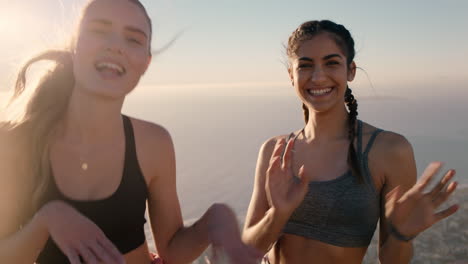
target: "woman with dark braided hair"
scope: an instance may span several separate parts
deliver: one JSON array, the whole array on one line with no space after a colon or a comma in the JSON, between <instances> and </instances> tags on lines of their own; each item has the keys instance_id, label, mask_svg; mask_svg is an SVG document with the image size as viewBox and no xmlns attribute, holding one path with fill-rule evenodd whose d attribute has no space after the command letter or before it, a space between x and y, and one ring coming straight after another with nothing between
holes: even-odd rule
<instances>
[{"instance_id":1,"label":"woman with dark braided hair","mask_svg":"<svg viewBox=\"0 0 468 264\"><path fill-rule=\"evenodd\" d=\"M0 263L78 264L117 263L139 264L148 263L191 263L211 244L215 250L223 250L234 263L255 263L259 257L257 251L242 242L236 218L231 209L221 204L211 206L203 216L190 227L184 227L176 189L174 148L169 133L161 126L122 115L121 111L126 95L134 89L151 62L151 21L143 5L137 0L91 0L84 9L77 33L71 44L70 49L46 52L28 61L19 74L13 96L0 123ZM51 71L45 74L36 86L28 83L27 69L37 61L51 61L55 63ZM144 230L146 204L159 258L149 253Z\"/></svg>"},{"instance_id":2,"label":"woman with dark braided hair","mask_svg":"<svg viewBox=\"0 0 468 264\"><path fill-rule=\"evenodd\" d=\"M456 172L450 169L430 191L425 191L429 182L441 167L439 162L431 163L416 185L416 168L411 145L402 135L376 128L358 119L357 103L348 84L354 79L356 70L354 42L348 30L343 26L327 20L304 22L289 38L287 49L290 79L297 94L302 101L306 125L302 130L286 135L274 137L265 142L259 153L254 188L244 227L243 240L265 253L265 263L361 263L380 218L379 257L381 263L408 263L412 256L412 239L438 221L454 213L458 207L454 205L437 213L437 209L455 190L457 182L449 182Z\"/></svg>"}]
</instances>

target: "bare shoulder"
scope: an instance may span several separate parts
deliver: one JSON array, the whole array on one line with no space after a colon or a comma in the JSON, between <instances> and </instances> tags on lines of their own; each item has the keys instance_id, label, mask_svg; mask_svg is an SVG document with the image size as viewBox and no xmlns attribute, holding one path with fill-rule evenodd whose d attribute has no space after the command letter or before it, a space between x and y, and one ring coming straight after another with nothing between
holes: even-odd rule
<instances>
[{"instance_id":1,"label":"bare shoulder","mask_svg":"<svg viewBox=\"0 0 468 264\"><path fill-rule=\"evenodd\" d=\"M383 131L379 137L376 141L376 154L380 159L385 160L389 163L399 162L401 159L405 159L413 156L413 149L411 143L407 139L407 138L400 134L394 132L388 131Z\"/></svg>"},{"instance_id":2,"label":"bare shoulder","mask_svg":"<svg viewBox=\"0 0 468 264\"><path fill-rule=\"evenodd\" d=\"M138 161L147 182L148 183L157 175L161 175L160 170L168 166L172 167L175 166L175 157L174 148L171 136L168 130L162 126L154 123L135 118L131 118L132 124L134 129L136 149L137 153Z\"/></svg>"},{"instance_id":3,"label":"bare shoulder","mask_svg":"<svg viewBox=\"0 0 468 264\"><path fill-rule=\"evenodd\" d=\"M400 134L391 131L383 130L378 136L375 140L372 150L372 156L376 157L381 160L391 161L395 159L405 158L409 155L413 155L412 147L410 143L407 138ZM363 123L363 129L364 141L368 141L371 136L378 128L367 123Z\"/></svg>"},{"instance_id":4,"label":"bare shoulder","mask_svg":"<svg viewBox=\"0 0 468 264\"><path fill-rule=\"evenodd\" d=\"M168 130L162 126L154 123L139 119L131 118L132 123L138 148L146 149L150 149L156 150L152 147L159 146L158 149L167 145L168 144L172 144L171 136Z\"/></svg>"},{"instance_id":5,"label":"bare shoulder","mask_svg":"<svg viewBox=\"0 0 468 264\"><path fill-rule=\"evenodd\" d=\"M282 139L287 139L289 135L278 135L280 136L275 136L268 139L263 143L260 149L259 154L259 159L265 159L263 158L269 159L272 153L277 142Z\"/></svg>"},{"instance_id":6,"label":"bare shoulder","mask_svg":"<svg viewBox=\"0 0 468 264\"><path fill-rule=\"evenodd\" d=\"M416 167L412 145L410 143L407 138L400 134L390 131L382 131L378 136L375 141L371 151L368 157L369 166L373 175L379 177L377 183L381 182L380 186L386 186L387 188L394 187L398 185L404 185L406 189L415 182L416 176ZM368 125L364 127L363 135L371 134L376 128L372 126Z\"/></svg>"},{"instance_id":7,"label":"bare shoulder","mask_svg":"<svg viewBox=\"0 0 468 264\"><path fill-rule=\"evenodd\" d=\"M288 135L281 135L273 137L272 137L268 139L264 142L260 148L257 161L256 172L256 181L262 183L264 179L265 173L267 171L270 161L273 152L276 144L279 140L288 138Z\"/></svg>"}]
</instances>

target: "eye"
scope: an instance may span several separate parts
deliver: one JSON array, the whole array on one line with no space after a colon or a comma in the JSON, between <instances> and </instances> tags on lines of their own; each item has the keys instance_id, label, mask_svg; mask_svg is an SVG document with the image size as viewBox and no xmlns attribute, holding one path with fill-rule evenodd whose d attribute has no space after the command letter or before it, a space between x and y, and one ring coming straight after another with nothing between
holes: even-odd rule
<instances>
[{"instance_id":1,"label":"eye","mask_svg":"<svg viewBox=\"0 0 468 264\"><path fill-rule=\"evenodd\" d=\"M139 40L135 38L127 38L128 41L135 44L142 45L144 44Z\"/></svg>"},{"instance_id":2,"label":"eye","mask_svg":"<svg viewBox=\"0 0 468 264\"><path fill-rule=\"evenodd\" d=\"M298 67L298 69L310 68L314 65L310 64L299 64Z\"/></svg>"},{"instance_id":3,"label":"eye","mask_svg":"<svg viewBox=\"0 0 468 264\"><path fill-rule=\"evenodd\" d=\"M89 29L90 32L97 35L105 35L107 32L103 29L96 28L93 28Z\"/></svg>"},{"instance_id":4,"label":"eye","mask_svg":"<svg viewBox=\"0 0 468 264\"><path fill-rule=\"evenodd\" d=\"M341 64L337 61L333 60L329 61L325 64L328 65L337 65Z\"/></svg>"}]
</instances>

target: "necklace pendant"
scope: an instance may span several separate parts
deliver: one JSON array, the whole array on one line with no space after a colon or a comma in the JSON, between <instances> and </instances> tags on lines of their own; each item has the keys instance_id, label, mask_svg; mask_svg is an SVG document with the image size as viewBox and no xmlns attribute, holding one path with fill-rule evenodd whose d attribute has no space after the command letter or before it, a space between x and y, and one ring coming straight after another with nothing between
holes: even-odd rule
<instances>
[{"instance_id":1,"label":"necklace pendant","mask_svg":"<svg viewBox=\"0 0 468 264\"><path fill-rule=\"evenodd\" d=\"M85 162L84 161L81 165L81 169L85 171L88 169L88 164Z\"/></svg>"}]
</instances>

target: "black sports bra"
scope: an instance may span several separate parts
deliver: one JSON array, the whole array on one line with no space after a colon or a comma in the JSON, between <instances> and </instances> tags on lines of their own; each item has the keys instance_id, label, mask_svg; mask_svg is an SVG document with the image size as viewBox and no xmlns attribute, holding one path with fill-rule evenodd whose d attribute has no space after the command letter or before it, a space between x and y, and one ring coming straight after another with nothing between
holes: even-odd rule
<instances>
[{"instance_id":1,"label":"black sports bra","mask_svg":"<svg viewBox=\"0 0 468 264\"><path fill-rule=\"evenodd\" d=\"M52 200L61 200L66 202L92 221L102 230L109 239L119 250L123 254L127 253L137 248L145 242L144 225L146 222L145 215L147 196L147 186L139 165L137 159L133 128L130 120L127 116L123 116L125 135L125 156L123 173L120 184L115 193L104 199L99 200L83 201L71 200L61 193L57 186L53 176L43 203L44 204ZM49 238L44 249L41 252L36 262L42 264L69 263L68 259L57 246L53 240Z\"/></svg>"}]
</instances>

